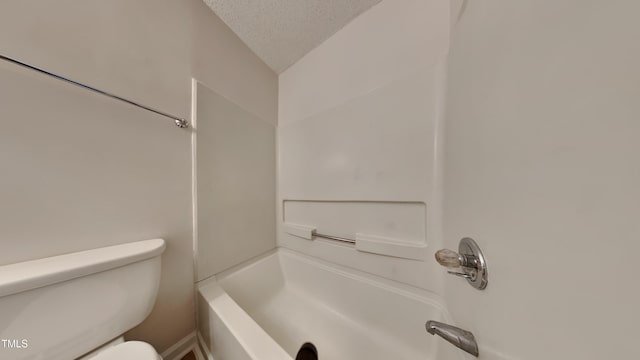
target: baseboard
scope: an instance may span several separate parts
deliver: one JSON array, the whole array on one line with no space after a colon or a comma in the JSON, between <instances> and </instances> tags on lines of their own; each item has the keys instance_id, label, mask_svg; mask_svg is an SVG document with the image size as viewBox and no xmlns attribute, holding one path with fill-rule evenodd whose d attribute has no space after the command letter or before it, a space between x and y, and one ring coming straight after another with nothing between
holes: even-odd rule
<instances>
[{"instance_id":1,"label":"baseboard","mask_svg":"<svg viewBox=\"0 0 640 360\"><path fill-rule=\"evenodd\" d=\"M197 343L195 347L198 351L197 350L196 356L200 355L201 357L198 358L198 360L214 360L213 356L207 347L201 334L198 331L197 336Z\"/></svg>"},{"instance_id":2,"label":"baseboard","mask_svg":"<svg viewBox=\"0 0 640 360\"><path fill-rule=\"evenodd\" d=\"M196 332L194 331L163 352L161 355L164 360L179 360L183 357L189 352L196 348Z\"/></svg>"},{"instance_id":3,"label":"baseboard","mask_svg":"<svg viewBox=\"0 0 640 360\"><path fill-rule=\"evenodd\" d=\"M197 360L213 360L213 359L210 355L208 358L204 356L199 346L196 345L194 348L194 352L196 359Z\"/></svg>"}]
</instances>

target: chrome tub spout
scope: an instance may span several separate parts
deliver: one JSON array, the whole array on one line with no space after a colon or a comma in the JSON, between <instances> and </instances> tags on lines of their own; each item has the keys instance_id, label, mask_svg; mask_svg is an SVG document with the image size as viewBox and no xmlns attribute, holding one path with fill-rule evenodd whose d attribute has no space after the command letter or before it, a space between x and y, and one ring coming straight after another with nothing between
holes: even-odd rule
<instances>
[{"instance_id":1,"label":"chrome tub spout","mask_svg":"<svg viewBox=\"0 0 640 360\"><path fill-rule=\"evenodd\" d=\"M426 324L426 331L433 335L437 335L459 348L468 353L478 357L479 353L476 341L474 336L471 332L446 324L437 321L429 320Z\"/></svg>"}]
</instances>

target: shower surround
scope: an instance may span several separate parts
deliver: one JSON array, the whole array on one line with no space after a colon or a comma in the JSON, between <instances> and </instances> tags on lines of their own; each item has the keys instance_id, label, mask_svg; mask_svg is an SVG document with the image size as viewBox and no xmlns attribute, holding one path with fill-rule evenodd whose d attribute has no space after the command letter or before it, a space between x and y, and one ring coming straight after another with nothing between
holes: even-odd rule
<instances>
[{"instance_id":1,"label":"shower surround","mask_svg":"<svg viewBox=\"0 0 640 360\"><path fill-rule=\"evenodd\" d=\"M216 359L253 360L263 359L278 360L292 360L303 344L308 342L315 345L320 359L360 359L377 360L400 359L441 359L453 360L464 359L464 355L455 352L451 346L427 335L424 329L426 318L450 323L451 318L438 298L432 293L317 259L285 249L280 249L222 273L200 285L198 292L201 340Z\"/></svg>"}]
</instances>

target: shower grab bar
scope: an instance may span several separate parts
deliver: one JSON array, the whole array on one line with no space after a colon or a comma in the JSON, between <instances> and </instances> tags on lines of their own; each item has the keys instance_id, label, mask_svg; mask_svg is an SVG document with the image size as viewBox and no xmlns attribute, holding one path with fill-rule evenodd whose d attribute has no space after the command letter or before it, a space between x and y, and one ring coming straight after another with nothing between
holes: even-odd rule
<instances>
[{"instance_id":1,"label":"shower grab bar","mask_svg":"<svg viewBox=\"0 0 640 360\"><path fill-rule=\"evenodd\" d=\"M356 240L352 239L334 236L313 232L313 236L331 240L352 244L356 244Z\"/></svg>"},{"instance_id":2,"label":"shower grab bar","mask_svg":"<svg viewBox=\"0 0 640 360\"><path fill-rule=\"evenodd\" d=\"M318 233L316 228L312 226L289 223L284 222L283 229L287 234L307 240L314 240L314 238L322 238L352 245L359 251L364 252L401 258L424 261L426 257L427 244L423 242L414 242L360 233L356 233L354 239Z\"/></svg>"},{"instance_id":3,"label":"shower grab bar","mask_svg":"<svg viewBox=\"0 0 640 360\"><path fill-rule=\"evenodd\" d=\"M174 124L180 128L189 128L189 122L183 118L178 117L153 108L102 90L93 87L70 79L26 63L0 54L0 59L29 69L40 73L77 86L91 91L140 108L157 114L174 120Z\"/></svg>"},{"instance_id":4,"label":"shower grab bar","mask_svg":"<svg viewBox=\"0 0 640 360\"><path fill-rule=\"evenodd\" d=\"M353 239L347 238L324 234L317 232L315 227L308 226L296 224L286 223L285 222L284 227L285 231L290 234L295 236L309 240L313 240L314 237L317 237L355 245L357 240Z\"/></svg>"}]
</instances>

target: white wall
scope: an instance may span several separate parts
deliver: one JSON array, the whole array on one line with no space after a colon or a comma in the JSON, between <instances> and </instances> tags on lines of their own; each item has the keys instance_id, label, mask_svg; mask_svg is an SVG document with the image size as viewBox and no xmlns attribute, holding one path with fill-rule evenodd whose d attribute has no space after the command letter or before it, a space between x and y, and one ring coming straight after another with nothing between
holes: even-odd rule
<instances>
[{"instance_id":1,"label":"white wall","mask_svg":"<svg viewBox=\"0 0 640 360\"><path fill-rule=\"evenodd\" d=\"M428 244L428 249L437 249L441 244L439 220L440 204L437 190L440 186L437 169L440 165L437 138L439 127L444 69L443 64L448 46L449 6L447 1L401 0L386 0L364 13L280 75L278 139L279 155L279 223L288 219L304 220L313 226L322 225L318 232L354 238L356 232L382 228L390 233L401 233L400 222L390 216L381 222L373 215L367 219L353 214L353 209L370 206L361 213L373 214L377 207L397 208L400 214L412 206L398 206L410 201L423 218L409 226L426 228L420 237L410 240ZM440 293L441 270L435 267L431 253L420 261L403 259L360 252L351 247L316 239L312 242L286 234L280 227L278 238L279 245L335 262ZM325 201L291 207L282 205L287 200Z\"/></svg>"},{"instance_id":2,"label":"white wall","mask_svg":"<svg viewBox=\"0 0 640 360\"><path fill-rule=\"evenodd\" d=\"M275 248L275 208L276 172L275 127L214 92L201 84L197 84L196 156L197 170L197 229L197 280L202 280L269 250Z\"/></svg>"},{"instance_id":3,"label":"white wall","mask_svg":"<svg viewBox=\"0 0 640 360\"><path fill-rule=\"evenodd\" d=\"M156 308L147 321L129 334L129 338L148 340L161 352L194 330L194 306L192 248L190 132L178 129L169 120L62 85L20 75L4 65L0 69L0 109L1 113L0 150L0 264L154 237L165 237L169 245L163 259L163 278ZM277 119L277 77L199 0L39 1L5 0L0 5L0 52L80 81L183 117L189 118L191 77L196 78L257 116L274 124Z\"/></svg>"},{"instance_id":4,"label":"white wall","mask_svg":"<svg viewBox=\"0 0 640 360\"><path fill-rule=\"evenodd\" d=\"M452 38L445 144L445 238L452 249L463 235L475 238L488 256L489 287L481 293L456 278L446 278L448 304L457 324L475 332L485 359L640 359L640 349L637 345L640 295L635 262L639 252L640 172L638 164L640 124L640 83L639 2L570 0L561 2L489 0L469 1Z\"/></svg>"}]
</instances>

